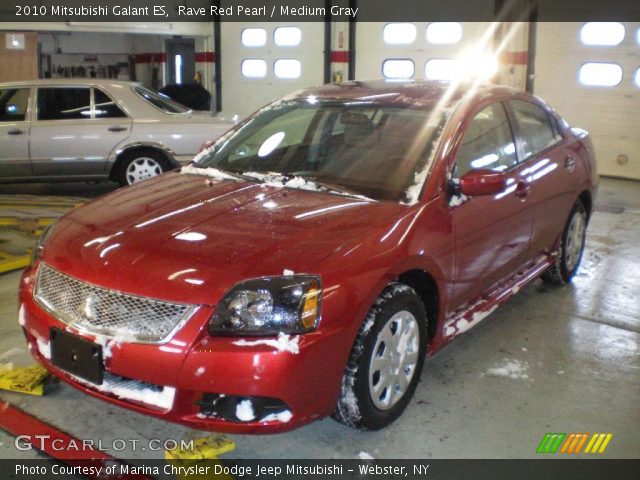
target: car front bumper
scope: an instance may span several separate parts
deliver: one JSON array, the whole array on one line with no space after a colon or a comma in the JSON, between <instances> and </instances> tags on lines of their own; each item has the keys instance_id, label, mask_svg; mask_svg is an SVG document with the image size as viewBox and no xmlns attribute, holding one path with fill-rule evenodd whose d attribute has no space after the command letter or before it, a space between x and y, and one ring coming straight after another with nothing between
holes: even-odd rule
<instances>
[{"instance_id":1,"label":"car front bumper","mask_svg":"<svg viewBox=\"0 0 640 480\"><path fill-rule=\"evenodd\" d=\"M26 269L20 282L20 306L19 317L31 352L52 374L90 395L132 410L198 429L238 433L274 433L293 429L331 414L335 406L348 353L342 331L317 331L291 339L297 342L297 353L275 348L272 343L256 342L256 338L212 337L207 332L207 324L212 312L211 307L201 307L168 342L162 344L114 343L105 347L104 341L77 331L52 316L35 301L33 295L37 268ZM102 385L92 384L53 365L51 361L50 332L53 327L69 331L75 335L103 345L109 353L104 356L105 380ZM249 421L230 420L211 412L211 399L231 398L255 400L257 418ZM266 418L268 411L260 415L258 407L266 399L274 401L291 414Z\"/></svg>"}]
</instances>

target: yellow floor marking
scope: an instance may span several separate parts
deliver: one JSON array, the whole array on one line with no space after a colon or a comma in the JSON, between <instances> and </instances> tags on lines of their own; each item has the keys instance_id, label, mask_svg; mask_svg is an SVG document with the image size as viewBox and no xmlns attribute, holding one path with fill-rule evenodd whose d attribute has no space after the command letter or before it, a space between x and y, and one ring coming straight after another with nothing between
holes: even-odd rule
<instances>
[{"instance_id":1,"label":"yellow floor marking","mask_svg":"<svg viewBox=\"0 0 640 480\"><path fill-rule=\"evenodd\" d=\"M0 250L0 273L5 273L10 271L22 269L28 266L31 260L31 254L29 253L21 255L14 255Z\"/></svg>"},{"instance_id":2,"label":"yellow floor marking","mask_svg":"<svg viewBox=\"0 0 640 480\"><path fill-rule=\"evenodd\" d=\"M33 365L26 367L13 367L12 365L0 364L0 389L40 396L44 395L45 391L45 384L50 375L48 371L43 367L39 365Z\"/></svg>"},{"instance_id":3,"label":"yellow floor marking","mask_svg":"<svg viewBox=\"0 0 640 480\"><path fill-rule=\"evenodd\" d=\"M211 470L215 465L220 463L218 457L219 455L233 451L236 447L235 442L221 435L211 435L206 437L200 438L194 440L194 448L186 450L181 449L165 450L165 458L169 463L175 467L209 467L209 472L205 474L198 473L192 474L185 473L189 470L180 469L176 477L182 480L203 480L208 479L231 480L234 478L224 474L215 475Z\"/></svg>"}]
</instances>

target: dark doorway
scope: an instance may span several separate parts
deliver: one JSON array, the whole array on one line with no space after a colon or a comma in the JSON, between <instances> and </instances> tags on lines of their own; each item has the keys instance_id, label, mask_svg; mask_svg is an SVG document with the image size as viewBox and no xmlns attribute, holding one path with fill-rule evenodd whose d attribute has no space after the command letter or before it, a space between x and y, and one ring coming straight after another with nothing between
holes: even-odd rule
<instances>
[{"instance_id":1,"label":"dark doorway","mask_svg":"<svg viewBox=\"0 0 640 480\"><path fill-rule=\"evenodd\" d=\"M166 40L166 46L168 73L167 84L176 84L189 83L193 82L195 75L195 39L173 38Z\"/></svg>"}]
</instances>

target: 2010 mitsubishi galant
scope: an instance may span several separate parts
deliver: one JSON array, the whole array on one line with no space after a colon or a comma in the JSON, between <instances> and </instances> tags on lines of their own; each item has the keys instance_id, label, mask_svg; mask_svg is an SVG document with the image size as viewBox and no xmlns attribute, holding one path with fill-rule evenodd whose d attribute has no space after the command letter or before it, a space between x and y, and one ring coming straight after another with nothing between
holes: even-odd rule
<instances>
[{"instance_id":1,"label":"2010 mitsubishi galant","mask_svg":"<svg viewBox=\"0 0 640 480\"><path fill-rule=\"evenodd\" d=\"M597 184L592 144L586 131L572 128L539 98L505 87L427 82L350 82L308 89L272 103L229 131L181 170L111 193L66 215L44 234L21 281L19 317L33 354L55 375L92 395L131 409L197 428L237 432L277 432L329 416L356 428L379 429L400 416L414 393L425 357L473 326L536 277L557 284L569 282L579 266Z\"/></svg>"}]
</instances>

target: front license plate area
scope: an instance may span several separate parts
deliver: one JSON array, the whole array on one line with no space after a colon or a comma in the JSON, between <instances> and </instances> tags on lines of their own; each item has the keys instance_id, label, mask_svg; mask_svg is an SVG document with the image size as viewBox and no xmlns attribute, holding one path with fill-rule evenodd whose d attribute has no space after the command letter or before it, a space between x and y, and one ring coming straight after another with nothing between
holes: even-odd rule
<instances>
[{"instance_id":1,"label":"front license plate area","mask_svg":"<svg viewBox=\"0 0 640 480\"><path fill-rule=\"evenodd\" d=\"M58 328L52 327L50 331L51 352L53 365L73 375L81 378L89 382L99 385L103 384L103 377L102 346L71 334Z\"/></svg>"}]
</instances>

